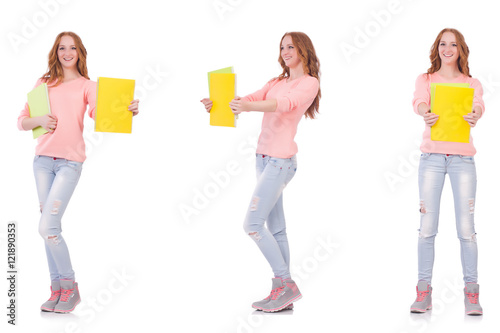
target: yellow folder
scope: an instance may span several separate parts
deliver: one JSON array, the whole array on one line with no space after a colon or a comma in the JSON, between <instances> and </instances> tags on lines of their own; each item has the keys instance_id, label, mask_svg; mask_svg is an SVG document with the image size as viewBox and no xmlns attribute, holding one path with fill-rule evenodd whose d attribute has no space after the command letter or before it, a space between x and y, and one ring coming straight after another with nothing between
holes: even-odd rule
<instances>
[{"instance_id":1,"label":"yellow folder","mask_svg":"<svg viewBox=\"0 0 500 333\"><path fill-rule=\"evenodd\" d=\"M431 112L439 115L439 119L431 128L431 140L436 141L459 142L468 143L470 136L470 126L463 116L471 112L473 103L474 93L474 89L470 88L453 86L448 86L437 84L435 90L434 103L431 98Z\"/></svg>"},{"instance_id":2,"label":"yellow folder","mask_svg":"<svg viewBox=\"0 0 500 333\"><path fill-rule=\"evenodd\" d=\"M434 98L435 100L435 90L436 86L445 86L458 87L462 87L469 88L469 84L467 83L431 83L431 103L430 108L431 106L431 111L432 113Z\"/></svg>"},{"instance_id":3,"label":"yellow folder","mask_svg":"<svg viewBox=\"0 0 500 333\"><path fill-rule=\"evenodd\" d=\"M131 133L132 129L132 112L127 109L134 96L135 80L99 77L97 84L97 100L96 105L95 128L96 132Z\"/></svg>"},{"instance_id":4,"label":"yellow folder","mask_svg":"<svg viewBox=\"0 0 500 333\"><path fill-rule=\"evenodd\" d=\"M229 104L236 95L236 74L230 73L211 73L209 77L209 83L210 99L213 103L213 105L210 114L210 125L215 126L219 126L236 127L236 118L234 114L230 109Z\"/></svg>"},{"instance_id":5,"label":"yellow folder","mask_svg":"<svg viewBox=\"0 0 500 333\"><path fill-rule=\"evenodd\" d=\"M31 118L45 115L50 113L50 102L48 94L47 83L42 83L34 89L27 94L28 98L28 103L30 115ZM38 126L32 130L34 140L35 139L44 134L49 132L40 126Z\"/></svg>"}]
</instances>

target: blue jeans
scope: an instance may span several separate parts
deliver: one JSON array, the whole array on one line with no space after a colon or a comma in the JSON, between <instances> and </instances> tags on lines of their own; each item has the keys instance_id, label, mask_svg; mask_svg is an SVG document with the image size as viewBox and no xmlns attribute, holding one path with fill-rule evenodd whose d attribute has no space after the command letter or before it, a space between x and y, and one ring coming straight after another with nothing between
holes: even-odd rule
<instances>
[{"instance_id":1,"label":"blue jeans","mask_svg":"<svg viewBox=\"0 0 500 333\"><path fill-rule=\"evenodd\" d=\"M74 280L74 275L69 254L68 248L62 236L61 220L67 206L80 177L83 163L71 161L61 158L56 158L45 156L35 156L33 166L39 200L40 204L41 216L39 224L39 232L45 242L45 246L51 280L56 280L65 279Z\"/></svg>"},{"instance_id":2,"label":"blue jeans","mask_svg":"<svg viewBox=\"0 0 500 333\"><path fill-rule=\"evenodd\" d=\"M256 158L257 180L257 184L250 203L244 224L244 230L256 243L271 266L275 276L284 279L290 278L290 255L288 241L286 231L286 226L283 208L283 190L288 183L295 175L297 164L295 156L287 159L276 158L261 154L257 154ZM267 229L265 226L267 221Z\"/></svg>"},{"instance_id":3,"label":"blue jeans","mask_svg":"<svg viewBox=\"0 0 500 333\"><path fill-rule=\"evenodd\" d=\"M449 176L453 191L457 234L460 241L462 266L465 283L477 282L477 262L478 254L474 221L475 200L477 179L474 158L469 156L426 153L421 155L419 170L420 210L421 216L418 245L418 266L419 280L424 280L430 283L432 278L432 272L434 260L434 242L438 229L440 202L441 195L446 173Z\"/></svg>"}]
</instances>

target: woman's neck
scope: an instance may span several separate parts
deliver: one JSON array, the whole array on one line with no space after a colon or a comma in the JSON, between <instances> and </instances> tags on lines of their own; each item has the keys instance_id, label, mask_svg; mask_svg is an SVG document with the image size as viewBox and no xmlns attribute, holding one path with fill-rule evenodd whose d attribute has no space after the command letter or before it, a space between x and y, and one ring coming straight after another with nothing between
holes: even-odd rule
<instances>
[{"instance_id":1,"label":"woman's neck","mask_svg":"<svg viewBox=\"0 0 500 333\"><path fill-rule=\"evenodd\" d=\"M459 70L457 65L456 63L454 64L450 64L444 65L444 63L438 71L439 75L447 79L454 79L458 77L462 74Z\"/></svg>"},{"instance_id":2,"label":"woman's neck","mask_svg":"<svg viewBox=\"0 0 500 333\"><path fill-rule=\"evenodd\" d=\"M71 81L77 79L81 77L81 76L77 69L75 68L68 69L64 68L63 69L63 82Z\"/></svg>"},{"instance_id":3,"label":"woman's neck","mask_svg":"<svg viewBox=\"0 0 500 333\"><path fill-rule=\"evenodd\" d=\"M291 81L299 78L305 75L302 65L303 64L300 64L294 68L290 68L290 75L288 80Z\"/></svg>"}]
</instances>

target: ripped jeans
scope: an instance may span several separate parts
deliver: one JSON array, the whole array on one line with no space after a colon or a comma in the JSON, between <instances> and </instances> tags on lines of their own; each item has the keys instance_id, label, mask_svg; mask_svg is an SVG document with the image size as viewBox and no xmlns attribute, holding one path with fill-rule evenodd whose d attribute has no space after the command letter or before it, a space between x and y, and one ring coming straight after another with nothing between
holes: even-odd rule
<instances>
[{"instance_id":1,"label":"ripped jeans","mask_svg":"<svg viewBox=\"0 0 500 333\"><path fill-rule=\"evenodd\" d=\"M79 180L82 168L82 163L59 158L35 155L33 166L39 200L40 204L41 216L39 224L39 232L44 240L51 280L58 280L63 279L74 280L74 273L71 263L68 248L62 236L61 220L70 199Z\"/></svg>"},{"instance_id":2,"label":"ripped jeans","mask_svg":"<svg viewBox=\"0 0 500 333\"><path fill-rule=\"evenodd\" d=\"M256 154L257 184L250 203L244 224L244 230L254 240L269 263L276 277L284 279L290 278L290 255L288 241L286 231L286 226L283 208L283 190L296 173L297 164L295 156L286 159L276 158L260 154ZM267 221L267 228L264 226Z\"/></svg>"},{"instance_id":3,"label":"ripped jeans","mask_svg":"<svg viewBox=\"0 0 500 333\"><path fill-rule=\"evenodd\" d=\"M478 254L474 221L475 200L477 179L474 158L469 156L429 153L425 153L421 155L419 170L420 214L421 215L418 244L418 279L431 283L434 258L434 243L438 228L440 200L446 173L449 176L453 192L454 200L457 235L460 241L462 266L465 283L472 282L477 283L477 268Z\"/></svg>"}]
</instances>

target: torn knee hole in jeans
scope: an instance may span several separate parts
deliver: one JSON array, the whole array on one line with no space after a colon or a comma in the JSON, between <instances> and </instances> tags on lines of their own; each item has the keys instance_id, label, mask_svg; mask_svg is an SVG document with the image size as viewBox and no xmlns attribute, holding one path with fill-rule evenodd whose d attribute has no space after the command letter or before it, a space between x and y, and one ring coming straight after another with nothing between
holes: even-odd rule
<instances>
[{"instance_id":1,"label":"torn knee hole in jeans","mask_svg":"<svg viewBox=\"0 0 500 333\"><path fill-rule=\"evenodd\" d=\"M250 232L249 235L250 236L256 241L260 241L262 237L258 232Z\"/></svg>"},{"instance_id":2,"label":"torn knee hole in jeans","mask_svg":"<svg viewBox=\"0 0 500 333\"><path fill-rule=\"evenodd\" d=\"M54 245L58 245L60 242L60 240L58 236L56 235L52 235L54 236L48 236L47 239L50 244Z\"/></svg>"},{"instance_id":3,"label":"torn knee hole in jeans","mask_svg":"<svg viewBox=\"0 0 500 333\"><path fill-rule=\"evenodd\" d=\"M419 208L420 213L424 214L428 212L426 212L425 204L424 200L420 200L420 210Z\"/></svg>"},{"instance_id":4,"label":"torn knee hole in jeans","mask_svg":"<svg viewBox=\"0 0 500 333\"><path fill-rule=\"evenodd\" d=\"M60 207L62 202L60 201L62 200L54 200L53 207L52 205L51 215L57 215L59 212L59 207Z\"/></svg>"}]
</instances>

